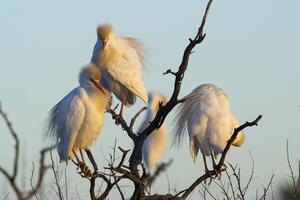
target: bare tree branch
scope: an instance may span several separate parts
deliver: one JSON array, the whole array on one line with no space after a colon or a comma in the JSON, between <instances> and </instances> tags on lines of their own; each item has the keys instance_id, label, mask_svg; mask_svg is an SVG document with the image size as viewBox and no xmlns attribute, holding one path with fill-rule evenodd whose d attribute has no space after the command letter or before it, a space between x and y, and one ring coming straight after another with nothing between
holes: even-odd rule
<instances>
[{"instance_id":1,"label":"bare tree branch","mask_svg":"<svg viewBox=\"0 0 300 200\"><path fill-rule=\"evenodd\" d=\"M19 149L20 143L17 135L13 128L11 123L8 118L6 114L2 109L1 102L0 103L0 114L3 118L8 128L10 133L15 141L15 151L14 160L13 169L13 173L10 177L11 181L14 182L16 178L18 171L18 167L19 153Z\"/></svg>"},{"instance_id":2,"label":"bare tree branch","mask_svg":"<svg viewBox=\"0 0 300 200\"><path fill-rule=\"evenodd\" d=\"M287 140L286 147L286 153L288 165L291 175L292 182L293 186L293 197L294 195L295 199L299 199L300 197L300 192L297 191L300 190L300 161L298 164L298 177L297 181L296 178L294 174L294 172L291 165L289 154L289 144Z\"/></svg>"},{"instance_id":3,"label":"bare tree branch","mask_svg":"<svg viewBox=\"0 0 300 200\"><path fill-rule=\"evenodd\" d=\"M30 182L31 188L33 192L36 199L36 200L40 200L39 199L36 192L34 187L33 184L34 169L35 169L34 163L32 163L32 171L30 179Z\"/></svg>"},{"instance_id":4,"label":"bare tree branch","mask_svg":"<svg viewBox=\"0 0 300 200\"><path fill-rule=\"evenodd\" d=\"M272 184L274 178L274 174L273 174L270 179L268 184L264 189L264 190L263 194L259 200L265 200L267 196L267 192L268 192Z\"/></svg>"},{"instance_id":5,"label":"bare tree branch","mask_svg":"<svg viewBox=\"0 0 300 200\"><path fill-rule=\"evenodd\" d=\"M2 108L1 103L0 104L0 114L3 118L5 123L7 126L10 133L14 139L16 144L15 143L14 159L13 168L13 172L11 176L4 168L0 166L0 171L8 181L14 192L17 197L18 200L27 200L29 199L38 192L41 187L44 177L44 176L46 172L48 168L50 167L45 165L45 154L50 150L54 148L53 146L41 150L40 155L39 170L37 183L36 184L31 191L27 192L22 192L22 190L18 185L16 182L16 179L18 171L19 154L20 144L17 134L14 130L10 121L5 113ZM32 181L31 184L33 185Z\"/></svg>"},{"instance_id":6,"label":"bare tree branch","mask_svg":"<svg viewBox=\"0 0 300 200\"><path fill-rule=\"evenodd\" d=\"M166 168L170 166L172 164L172 160L170 160L170 161L166 163L162 163L159 165L157 167L155 171L152 176L149 176L146 181L147 183L147 185L152 185L155 180L161 173L161 172L166 171Z\"/></svg>"},{"instance_id":7,"label":"bare tree branch","mask_svg":"<svg viewBox=\"0 0 300 200\"><path fill-rule=\"evenodd\" d=\"M59 182L57 172L55 169L54 161L53 158L52 154L52 150L50 150L51 164L52 170L55 180L55 184L57 188L57 193L60 200L63 200L64 199L63 196Z\"/></svg>"},{"instance_id":8,"label":"bare tree branch","mask_svg":"<svg viewBox=\"0 0 300 200\"><path fill-rule=\"evenodd\" d=\"M140 109L134 116L131 120L130 124L130 128L132 129L135 122L135 121L140 114L148 108L146 107L144 107Z\"/></svg>"}]
</instances>

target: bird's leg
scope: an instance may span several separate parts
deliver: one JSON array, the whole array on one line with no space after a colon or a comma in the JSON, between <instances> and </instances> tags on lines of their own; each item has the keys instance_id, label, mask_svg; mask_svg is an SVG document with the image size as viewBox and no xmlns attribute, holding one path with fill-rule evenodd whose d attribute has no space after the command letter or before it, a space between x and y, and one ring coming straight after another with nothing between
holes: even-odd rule
<instances>
[{"instance_id":1,"label":"bird's leg","mask_svg":"<svg viewBox=\"0 0 300 200\"><path fill-rule=\"evenodd\" d=\"M214 156L212 152L211 153L211 157L214 171L216 172L216 177L222 178L221 177L221 173L220 169L217 169L217 164L216 164Z\"/></svg>"},{"instance_id":2,"label":"bird's leg","mask_svg":"<svg viewBox=\"0 0 300 200\"><path fill-rule=\"evenodd\" d=\"M212 176L210 171L207 166L206 158L204 154L202 154L204 163L205 173L208 174L208 175L210 179L209 184L208 182L209 186L212 181Z\"/></svg>"},{"instance_id":3,"label":"bird's leg","mask_svg":"<svg viewBox=\"0 0 300 200\"><path fill-rule=\"evenodd\" d=\"M81 163L78 156L77 155L74 149L72 147L72 151L79 166L79 163Z\"/></svg>"},{"instance_id":4,"label":"bird's leg","mask_svg":"<svg viewBox=\"0 0 300 200\"><path fill-rule=\"evenodd\" d=\"M115 120L116 122L115 123L117 124L121 123L119 121L121 117L122 119L122 116L124 105L126 101L126 96L123 96L122 103L121 101L121 106L119 114L116 116Z\"/></svg>"},{"instance_id":5,"label":"bird's leg","mask_svg":"<svg viewBox=\"0 0 300 200\"><path fill-rule=\"evenodd\" d=\"M85 176L84 170L85 171L84 167L85 165L83 162L82 163L76 153L74 148L72 148L72 151L74 155L77 162L77 163L73 161L73 163L77 165L77 169L80 168L81 172L78 173L81 174L82 177L82 172ZM81 152L80 153L81 155Z\"/></svg>"},{"instance_id":6,"label":"bird's leg","mask_svg":"<svg viewBox=\"0 0 300 200\"><path fill-rule=\"evenodd\" d=\"M83 157L82 149L80 147L79 149L82 160L83 164L85 164L84 155Z\"/></svg>"},{"instance_id":7,"label":"bird's leg","mask_svg":"<svg viewBox=\"0 0 300 200\"><path fill-rule=\"evenodd\" d=\"M122 102L119 115L120 116L122 117L123 109L124 105L126 101L126 96L124 96L122 100Z\"/></svg>"},{"instance_id":8,"label":"bird's leg","mask_svg":"<svg viewBox=\"0 0 300 200\"><path fill-rule=\"evenodd\" d=\"M87 177L89 177L91 175L91 171L90 170L86 164L84 158L82 150L82 148L79 148L80 154L82 159L81 170L83 174Z\"/></svg>"}]
</instances>

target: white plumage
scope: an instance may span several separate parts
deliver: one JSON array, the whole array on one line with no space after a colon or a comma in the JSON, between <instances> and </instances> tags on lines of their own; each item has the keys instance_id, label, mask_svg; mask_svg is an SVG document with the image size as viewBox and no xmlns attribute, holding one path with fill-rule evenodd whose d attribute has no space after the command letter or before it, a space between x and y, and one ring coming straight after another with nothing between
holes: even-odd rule
<instances>
[{"instance_id":1,"label":"white plumage","mask_svg":"<svg viewBox=\"0 0 300 200\"><path fill-rule=\"evenodd\" d=\"M165 124L161 124L163 125L158 129L157 129L149 135L145 141L142 149L143 159L147 167L150 169L156 166L156 165L160 159L162 154L165 149L167 141L167 128ZM163 105L167 102L167 98L162 94L155 92L149 94L148 99L149 100L148 104L149 106L147 110L146 116L140 127L138 132L140 132L144 130L154 118L159 108L159 104L161 101Z\"/></svg>"},{"instance_id":2,"label":"white plumage","mask_svg":"<svg viewBox=\"0 0 300 200\"><path fill-rule=\"evenodd\" d=\"M143 54L143 47L141 43L137 40L133 38L124 37L120 37L114 34L113 30L111 25L103 25L98 27L97 31L98 37L96 44L95 44L92 57L91 62L96 64L102 72L103 76L103 84L107 89L115 94L117 98L121 101L127 106L133 105L136 100L136 96L137 96L146 103L148 102L147 96L147 92L143 81L141 77L142 69L141 65L144 59Z\"/></svg>"},{"instance_id":3,"label":"white plumage","mask_svg":"<svg viewBox=\"0 0 300 200\"><path fill-rule=\"evenodd\" d=\"M49 126L48 133L56 138L58 143L57 146L58 153L61 161L67 162L69 158L73 160L74 152L78 149L84 149L91 145L98 135L103 124L104 114L110 97L108 91L107 93L100 84L101 76L99 69L95 65L91 64L84 68L83 68L79 76L79 80L80 86L74 89L52 108L49 115Z\"/></svg>"},{"instance_id":4,"label":"white plumage","mask_svg":"<svg viewBox=\"0 0 300 200\"><path fill-rule=\"evenodd\" d=\"M228 140L236 127L238 127L238 121L232 114L227 96L223 90L212 84L204 84L199 86L183 99L186 101L180 105L177 118L177 130L175 136L176 142L181 142L182 137L187 127L190 141L190 152L193 160L195 162L199 149L203 155L204 160L206 156L216 156L222 153ZM244 133L239 133L232 145L239 146L244 142Z\"/></svg>"}]
</instances>

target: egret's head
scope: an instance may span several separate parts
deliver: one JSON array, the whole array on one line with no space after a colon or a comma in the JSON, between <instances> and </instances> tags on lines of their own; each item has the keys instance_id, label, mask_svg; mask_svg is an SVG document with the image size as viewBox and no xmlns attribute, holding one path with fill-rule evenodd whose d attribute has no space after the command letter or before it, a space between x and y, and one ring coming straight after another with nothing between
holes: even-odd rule
<instances>
[{"instance_id":1,"label":"egret's head","mask_svg":"<svg viewBox=\"0 0 300 200\"><path fill-rule=\"evenodd\" d=\"M97 32L98 38L102 41L103 47L102 45L103 50L107 45L112 35L113 31L113 29L111 25L109 24L103 24L105 25L101 25L97 28Z\"/></svg>"},{"instance_id":2,"label":"egret's head","mask_svg":"<svg viewBox=\"0 0 300 200\"><path fill-rule=\"evenodd\" d=\"M167 99L166 96L160 93L156 92L153 92L148 94L148 103L153 111L157 112L159 108L159 104L162 103L162 105L164 105L167 103Z\"/></svg>"},{"instance_id":3,"label":"egret's head","mask_svg":"<svg viewBox=\"0 0 300 200\"><path fill-rule=\"evenodd\" d=\"M93 88L98 89L102 92L105 93L104 89L103 88L100 84L101 76L102 78L100 70L93 64L89 64L81 70L79 77L79 82L82 87L87 88Z\"/></svg>"}]
</instances>

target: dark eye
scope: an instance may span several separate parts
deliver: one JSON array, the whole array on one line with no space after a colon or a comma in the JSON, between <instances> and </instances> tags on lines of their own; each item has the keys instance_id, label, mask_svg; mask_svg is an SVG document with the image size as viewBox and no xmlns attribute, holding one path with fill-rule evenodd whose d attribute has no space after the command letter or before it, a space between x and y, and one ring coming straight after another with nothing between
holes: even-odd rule
<instances>
[{"instance_id":1,"label":"dark eye","mask_svg":"<svg viewBox=\"0 0 300 200\"><path fill-rule=\"evenodd\" d=\"M97 84L95 80L91 78L90 79L90 80L94 85Z\"/></svg>"}]
</instances>

